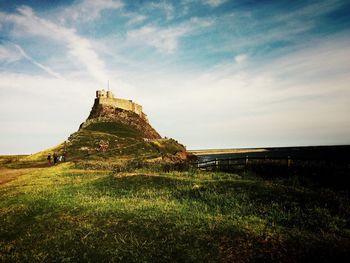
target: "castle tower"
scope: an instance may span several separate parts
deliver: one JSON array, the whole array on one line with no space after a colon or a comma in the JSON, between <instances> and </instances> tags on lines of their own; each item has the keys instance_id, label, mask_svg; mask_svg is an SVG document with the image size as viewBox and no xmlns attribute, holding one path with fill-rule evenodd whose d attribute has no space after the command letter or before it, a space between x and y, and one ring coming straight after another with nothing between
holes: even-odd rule
<instances>
[{"instance_id":1,"label":"castle tower","mask_svg":"<svg viewBox=\"0 0 350 263\"><path fill-rule=\"evenodd\" d=\"M97 90L96 93L96 98L107 98L107 94L105 90L101 89L103 90Z\"/></svg>"},{"instance_id":2,"label":"castle tower","mask_svg":"<svg viewBox=\"0 0 350 263\"><path fill-rule=\"evenodd\" d=\"M107 98L114 98L114 96L112 92L111 91L107 91Z\"/></svg>"}]
</instances>

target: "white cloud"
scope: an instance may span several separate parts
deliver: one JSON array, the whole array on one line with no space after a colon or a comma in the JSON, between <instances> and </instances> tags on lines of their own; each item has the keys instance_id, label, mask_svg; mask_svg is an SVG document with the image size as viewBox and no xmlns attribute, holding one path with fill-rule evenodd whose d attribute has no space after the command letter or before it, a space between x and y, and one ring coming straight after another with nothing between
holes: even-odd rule
<instances>
[{"instance_id":1,"label":"white cloud","mask_svg":"<svg viewBox=\"0 0 350 263\"><path fill-rule=\"evenodd\" d=\"M149 26L145 26L140 29L128 32L128 39L133 41L142 42L148 45L156 48L162 52L167 53L173 53L177 49L179 38L186 34L189 30L186 28L180 27L165 29Z\"/></svg>"},{"instance_id":2,"label":"white cloud","mask_svg":"<svg viewBox=\"0 0 350 263\"><path fill-rule=\"evenodd\" d=\"M251 12L246 12L243 11L239 12L227 14L217 18L216 25L216 29L219 30L227 24L233 24L232 28L228 28L227 30L226 36L222 38L220 45L213 45L208 41L208 47L211 52L223 51L232 52L237 52L237 50L242 50L262 48L268 44L277 41L284 41L288 43L298 42L296 41L299 37L308 38L313 35L307 33L311 30L315 28L316 24L312 19L308 20L295 20L291 21L287 19L281 22L280 19L272 16L265 18L263 23L255 19ZM309 41L299 41L301 45ZM243 29L247 26L244 24L248 24L249 30Z\"/></svg>"},{"instance_id":3,"label":"white cloud","mask_svg":"<svg viewBox=\"0 0 350 263\"><path fill-rule=\"evenodd\" d=\"M158 9L164 12L167 19L170 20L174 18L175 10L174 6L170 3L168 3L164 1L160 2L152 2L145 6L144 8L149 9Z\"/></svg>"},{"instance_id":4,"label":"white cloud","mask_svg":"<svg viewBox=\"0 0 350 263\"><path fill-rule=\"evenodd\" d=\"M328 40L316 39L305 48L297 52L285 56L277 60L273 63L271 63L271 67L279 69L281 79L282 77L296 75L311 79L318 78L315 80L324 80L336 78L337 74L347 74L350 70L350 62L348 58L350 57L350 49L348 44L350 40L349 37L339 37L331 38ZM349 32L345 32L343 33L349 34ZM333 89L337 87L332 87Z\"/></svg>"},{"instance_id":5,"label":"white cloud","mask_svg":"<svg viewBox=\"0 0 350 263\"><path fill-rule=\"evenodd\" d=\"M148 25L136 30L130 31L127 33L128 40L135 43L144 44L154 47L160 51L164 53L173 53L178 47L179 42L180 38L185 36L201 28L210 26L214 22L209 19L202 19L194 18L189 21L185 23L172 27L164 28L153 26Z\"/></svg>"},{"instance_id":6,"label":"white cloud","mask_svg":"<svg viewBox=\"0 0 350 263\"><path fill-rule=\"evenodd\" d=\"M18 9L19 14L8 14L0 13L0 21L5 22L9 22L15 24L15 28L13 33L16 37L20 38L24 36L39 36L55 40L56 41L65 44L69 51L69 54L72 56L82 64L93 78L103 84L108 78L104 63L99 57L97 53L95 52L91 43L88 39L82 37L77 34L74 29L67 28L56 24L46 19L36 16L31 8L24 6Z\"/></svg>"},{"instance_id":7,"label":"white cloud","mask_svg":"<svg viewBox=\"0 0 350 263\"><path fill-rule=\"evenodd\" d=\"M190 148L246 147L299 145L334 144L344 144L349 143L350 125L348 118L350 114L350 61L346 58L350 57L349 38L337 38L327 41L310 43L310 47L287 54L280 58L265 64L258 63L250 63L253 67L238 71L233 60L231 65L226 64L204 72L191 74L167 72L166 69L156 73L152 71L144 73L143 77L131 81L135 87L142 86L136 95L144 99L142 103L156 128L164 135L176 138Z\"/></svg>"},{"instance_id":8,"label":"white cloud","mask_svg":"<svg viewBox=\"0 0 350 263\"><path fill-rule=\"evenodd\" d=\"M128 21L128 25L138 24L141 23L147 19L147 16L138 14L128 14L127 16L131 18Z\"/></svg>"},{"instance_id":9,"label":"white cloud","mask_svg":"<svg viewBox=\"0 0 350 263\"><path fill-rule=\"evenodd\" d=\"M12 63L18 61L22 59L22 55L16 50L15 50L13 45L6 44L0 46L0 62L7 63Z\"/></svg>"},{"instance_id":10,"label":"white cloud","mask_svg":"<svg viewBox=\"0 0 350 263\"><path fill-rule=\"evenodd\" d=\"M320 1L306 5L299 9L295 10L291 10L290 12L282 14L274 15L271 16L271 19L278 21L281 23L285 23L287 21L292 20L296 20L314 19L315 17L323 15L333 11L340 7L343 3L343 1L339 0L329 0L327 1Z\"/></svg>"},{"instance_id":11,"label":"white cloud","mask_svg":"<svg viewBox=\"0 0 350 263\"><path fill-rule=\"evenodd\" d=\"M238 64L242 63L246 61L248 57L246 54L240 54L236 56L235 55L235 59L234 57L236 63Z\"/></svg>"},{"instance_id":12,"label":"white cloud","mask_svg":"<svg viewBox=\"0 0 350 263\"><path fill-rule=\"evenodd\" d=\"M73 20L75 22L82 21L80 22L88 21L92 21L97 19L101 17L101 13L105 10L113 10L122 8L124 5L121 0L83 0L68 8L64 9L62 13L59 16L61 21L64 22Z\"/></svg>"},{"instance_id":13,"label":"white cloud","mask_svg":"<svg viewBox=\"0 0 350 263\"><path fill-rule=\"evenodd\" d=\"M93 102L94 93L96 86L92 83L83 79L75 81L53 78L50 76L43 76L27 75L15 73L2 72L0 75L0 112L5 113L0 116L0 135L2 139L0 142L0 154L19 153L32 153L47 148L51 147L63 141L72 133L78 129L80 123L86 119Z\"/></svg>"},{"instance_id":14,"label":"white cloud","mask_svg":"<svg viewBox=\"0 0 350 263\"><path fill-rule=\"evenodd\" d=\"M216 7L226 2L228 0L204 0L203 3L212 7Z\"/></svg>"}]
</instances>

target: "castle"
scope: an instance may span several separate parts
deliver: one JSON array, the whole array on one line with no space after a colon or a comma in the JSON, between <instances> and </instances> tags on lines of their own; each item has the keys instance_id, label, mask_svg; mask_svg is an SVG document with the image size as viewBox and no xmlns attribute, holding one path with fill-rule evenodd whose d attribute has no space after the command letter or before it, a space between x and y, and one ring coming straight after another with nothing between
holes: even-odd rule
<instances>
[{"instance_id":1,"label":"castle","mask_svg":"<svg viewBox=\"0 0 350 263\"><path fill-rule=\"evenodd\" d=\"M147 119L146 115L142 111L142 106L130 100L123 99L117 98L116 99L111 91L106 91L102 89L103 90L97 90L96 93L95 104L97 104L114 107L115 108L119 108L125 110L131 111L137 114L141 117Z\"/></svg>"}]
</instances>

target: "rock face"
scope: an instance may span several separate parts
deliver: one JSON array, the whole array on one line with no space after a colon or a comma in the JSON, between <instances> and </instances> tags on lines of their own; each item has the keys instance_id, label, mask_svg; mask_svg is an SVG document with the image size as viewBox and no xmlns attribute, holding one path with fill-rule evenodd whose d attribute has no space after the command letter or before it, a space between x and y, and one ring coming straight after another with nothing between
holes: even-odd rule
<instances>
[{"instance_id":1,"label":"rock face","mask_svg":"<svg viewBox=\"0 0 350 263\"><path fill-rule=\"evenodd\" d=\"M95 102L89 116L85 122L81 124L79 130L88 126L93 123L102 122L117 122L122 124L127 125L136 130L140 132L145 139L160 139L161 137L157 131L150 125L145 115L141 116L131 111L121 109L98 103L96 100Z\"/></svg>"}]
</instances>

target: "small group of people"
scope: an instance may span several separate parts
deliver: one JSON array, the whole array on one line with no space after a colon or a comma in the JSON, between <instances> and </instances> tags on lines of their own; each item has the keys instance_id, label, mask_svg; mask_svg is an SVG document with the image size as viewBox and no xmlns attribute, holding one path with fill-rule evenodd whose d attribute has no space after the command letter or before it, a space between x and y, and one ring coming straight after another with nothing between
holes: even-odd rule
<instances>
[{"instance_id":1,"label":"small group of people","mask_svg":"<svg viewBox=\"0 0 350 263\"><path fill-rule=\"evenodd\" d=\"M50 165L52 164L52 160L54 165L58 163L59 162L63 162L61 161L65 162L66 160L67 154L65 150L62 154L58 154L54 153L51 157L51 153L49 153L47 157L48 163Z\"/></svg>"}]
</instances>

